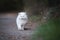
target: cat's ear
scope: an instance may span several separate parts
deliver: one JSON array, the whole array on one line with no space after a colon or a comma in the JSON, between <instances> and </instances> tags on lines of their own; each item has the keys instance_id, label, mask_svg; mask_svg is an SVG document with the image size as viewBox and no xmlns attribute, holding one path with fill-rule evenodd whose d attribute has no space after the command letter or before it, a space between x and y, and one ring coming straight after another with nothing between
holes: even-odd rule
<instances>
[{"instance_id":1,"label":"cat's ear","mask_svg":"<svg viewBox=\"0 0 60 40\"><path fill-rule=\"evenodd\" d=\"M20 15L20 13L17 14Z\"/></svg>"}]
</instances>

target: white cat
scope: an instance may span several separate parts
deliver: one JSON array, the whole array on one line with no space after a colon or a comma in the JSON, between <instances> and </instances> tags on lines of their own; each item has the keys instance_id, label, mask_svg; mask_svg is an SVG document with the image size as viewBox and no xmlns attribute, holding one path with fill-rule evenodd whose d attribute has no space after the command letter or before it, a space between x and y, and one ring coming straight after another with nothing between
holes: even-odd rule
<instances>
[{"instance_id":1,"label":"white cat","mask_svg":"<svg viewBox=\"0 0 60 40\"><path fill-rule=\"evenodd\" d=\"M28 18L26 12L19 12L17 18L16 19L16 23L19 31L20 30L24 30L24 27L27 22L28 22Z\"/></svg>"}]
</instances>

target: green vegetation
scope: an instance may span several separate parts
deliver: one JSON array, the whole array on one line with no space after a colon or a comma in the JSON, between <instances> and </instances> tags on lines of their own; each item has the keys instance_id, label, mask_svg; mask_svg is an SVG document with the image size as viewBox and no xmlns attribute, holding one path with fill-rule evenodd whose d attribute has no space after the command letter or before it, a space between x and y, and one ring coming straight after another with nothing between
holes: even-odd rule
<instances>
[{"instance_id":1,"label":"green vegetation","mask_svg":"<svg viewBox=\"0 0 60 40\"><path fill-rule=\"evenodd\" d=\"M33 35L32 40L39 40L39 37L41 39L42 38L44 40L60 40L60 18L56 18L58 19L51 19L47 21L47 23L40 25L36 30Z\"/></svg>"},{"instance_id":2,"label":"green vegetation","mask_svg":"<svg viewBox=\"0 0 60 40\"><path fill-rule=\"evenodd\" d=\"M40 16L36 16L34 15L30 17L29 20L32 21L37 22L35 21L40 21Z\"/></svg>"}]
</instances>

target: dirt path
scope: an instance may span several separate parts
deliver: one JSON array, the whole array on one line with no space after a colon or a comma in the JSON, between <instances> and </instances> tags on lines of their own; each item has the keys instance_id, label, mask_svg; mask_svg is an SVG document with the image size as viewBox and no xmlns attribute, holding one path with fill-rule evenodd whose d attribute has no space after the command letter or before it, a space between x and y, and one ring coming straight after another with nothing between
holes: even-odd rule
<instances>
[{"instance_id":1,"label":"dirt path","mask_svg":"<svg viewBox=\"0 0 60 40\"><path fill-rule=\"evenodd\" d=\"M18 31L15 20L16 19L16 15L15 14L11 15L13 14L6 15L8 14L0 14L0 40L30 40L31 36L33 32L34 26L36 26L36 23L31 23L29 22L26 27L27 28L31 28L29 30L19 31Z\"/></svg>"}]
</instances>

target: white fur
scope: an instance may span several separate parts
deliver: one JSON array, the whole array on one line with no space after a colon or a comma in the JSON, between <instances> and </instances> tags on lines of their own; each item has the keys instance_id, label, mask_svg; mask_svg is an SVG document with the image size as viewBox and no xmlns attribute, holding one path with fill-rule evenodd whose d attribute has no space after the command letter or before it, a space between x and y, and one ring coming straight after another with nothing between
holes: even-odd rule
<instances>
[{"instance_id":1,"label":"white fur","mask_svg":"<svg viewBox=\"0 0 60 40\"><path fill-rule=\"evenodd\" d=\"M24 30L24 27L28 20L28 18L26 12L19 12L17 17L16 22L18 29L19 30Z\"/></svg>"}]
</instances>

